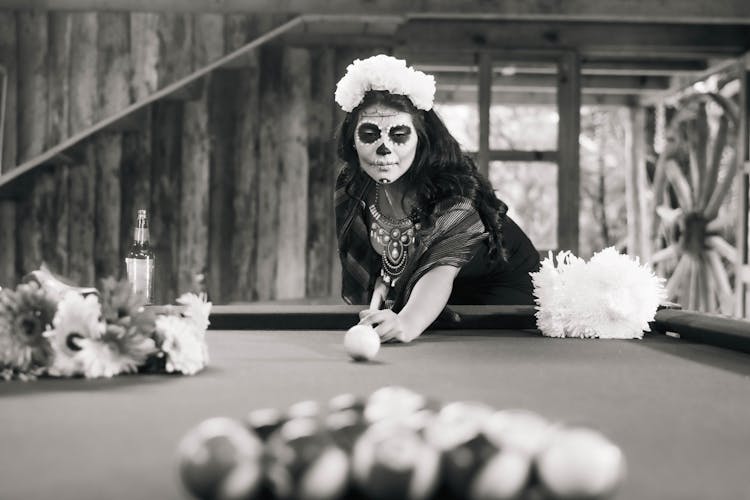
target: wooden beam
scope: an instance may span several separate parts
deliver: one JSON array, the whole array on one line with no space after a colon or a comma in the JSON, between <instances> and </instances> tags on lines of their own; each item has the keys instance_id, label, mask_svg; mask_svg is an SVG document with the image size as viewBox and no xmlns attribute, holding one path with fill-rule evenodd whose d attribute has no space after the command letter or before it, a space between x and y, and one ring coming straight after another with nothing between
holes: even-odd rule
<instances>
[{"instance_id":1,"label":"wooden beam","mask_svg":"<svg viewBox=\"0 0 750 500\"><path fill-rule=\"evenodd\" d=\"M652 22L656 21L690 23L700 22L715 23L750 22L750 6L742 0L714 0L710 3L700 0L662 0L658 2L645 2L614 0L603 0L594 2L585 0L567 0L563 2L552 2L545 0L439 0L411 2L400 0L382 0L375 2L368 0L290 0L282 2L274 0L37 0L0 0L0 7L17 9L104 10L154 11L237 12L273 12L331 14L395 14L461 16L482 18L558 20L583 19L599 21L625 19L635 22Z\"/></svg>"},{"instance_id":2,"label":"wooden beam","mask_svg":"<svg viewBox=\"0 0 750 500\"><path fill-rule=\"evenodd\" d=\"M546 49L575 48L581 51L606 49L615 51L636 50L641 54L648 54L656 49L687 52L705 50L715 51L731 55L741 55L750 45L750 29L744 24L706 25L656 24L581 22L553 23L549 22L471 21L461 22L442 20L416 20L412 19L401 27L397 35L397 39L413 48L431 49L464 47Z\"/></svg>"},{"instance_id":3,"label":"wooden beam","mask_svg":"<svg viewBox=\"0 0 750 500\"><path fill-rule=\"evenodd\" d=\"M557 100L555 93L549 92L503 91L493 90L491 100L494 105L541 105L556 106ZM583 93L581 105L600 106L636 106L639 102L639 96L635 94L609 94ZM456 103L475 104L478 99L477 89L452 89L438 88L436 94L436 101L443 103Z\"/></svg>"},{"instance_id":4,"label":"wooden beam","mask_svg":"<svg viewBox=\"0 0 750 500\"><path fill-rule=\"evenodd\" d=\"M2 136L0 140L2 147L0 151L0 175L17 164L17 126L16 122L17 116L17 98L18 56L18 44L16 14L12 12L0 12L0 60L4 69L4 75L0 75L0 80L2 80L5 88L5 103L3 121L0 125L0 132Z\"/></svg>"},{"instance_id":5,"label":"wooden beam","mask_svg":"<svg viewBox=\"0 0 750 500\"><path fill-rule=\"evenodd\" d=\"M536 162L553 163L557 161L559 156L557 151L530 151L508 150L493 150L488 152L489 161L492 162L496 161L511 162Z\"/></svg>"},{"instance_id":6,"label":"wooden beam","mask_svg":"<svg viewBox=\"0 0 750 500\"><path fill-rule=\"evenodd\" d=\"M590 91L600 93L624 93L628 94L643 91L662 91L668 89L670 85L670 78L661 76L606 76L590 75L581 77L581 85L584 92ZM492 89L509 91L515 89L526 91L556 92L557 78L556 74L544 75L529 75L525 74L508 76L494 74L492 80ZM476 87L479 77L478 73L433 73L439 87L455 88Z\"/></svg>"},{"instance_id":7,"label":"wooden beam","mask_svg":"<svg viewBox=\"0 0 750 500\"><path fill-rule=\"evenodd\" d=\"M557 245L560 250L570 250L577 255L579 234L580 176L579 150L581 86L580 81L580 59L577 53L571 51L563 56L560 61L558 90L557 94L559 118L558 127L558 206Z\"/></svg>"},{"instance_id":8,"label":"wooden beam","mask_svg":"<svg viewBox=\"0 0 750 500\"><path fill-rule=\"evenodd\" d=\"M747 268L750 257L748 249L748 212L750 205L748 194L750 187L750 177L744 168L739 168L736 179L739 196L737 207L736 237L738 255L735 272L737 277L743 278L747 276L744 272ZM738 142L736 146L737 154L735 160L739 162L741 166L747 164L750 159L750 142L748 122L748 116L750 112L750 52L741 59L739 64L741 85L739 106L740 114L740 121L738 133ZM749 282L744 279L736 279L735 288L735 309L734 314L740 317L746 317L748 312L747 295L747 289Z\"/></svg>"}]
</instances>

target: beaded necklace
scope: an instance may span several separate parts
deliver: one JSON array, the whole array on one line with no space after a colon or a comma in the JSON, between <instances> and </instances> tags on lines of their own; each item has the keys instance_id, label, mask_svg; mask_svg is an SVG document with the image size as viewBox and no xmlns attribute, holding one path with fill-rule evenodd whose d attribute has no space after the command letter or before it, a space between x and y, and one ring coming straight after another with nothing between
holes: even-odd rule
<instances>
[{"instance_id":1,"label":"beaded necklace","mask_svg":"<svg viewBox=\"0 0 750 500\"><path fill-rule=\"evenodd\" d=\"M379 211L380 191L380 185L376 186L374 203L368 207L373 219L370 232L370 240L376 250L381 254L382 260L381 276L384 282L393 287L405 268L409 257L409 248L415 241L417 232L421 227L419 223L414 223L409 216L399 219L395 219L384 215ZM389 199L389 205L394 208Z\"/></svg>"}]
</instances>

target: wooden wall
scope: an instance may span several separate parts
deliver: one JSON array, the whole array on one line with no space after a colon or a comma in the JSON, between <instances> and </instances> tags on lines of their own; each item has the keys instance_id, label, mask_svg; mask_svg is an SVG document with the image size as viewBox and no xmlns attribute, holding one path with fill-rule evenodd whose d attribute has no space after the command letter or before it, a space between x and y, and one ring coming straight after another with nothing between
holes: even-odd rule
<instances>
[{"instance_id":1,"label":"wooden wall","mask_svg":"<svg viewBox=\"0 0 750 500\"><path fill-rule=\"evenodd\" d=\"M333 133L342 115L333 102L334 84L354 58L370 56L375 50L346 47L268 44L238 64L212 72L208 77L77 144L47 167L38 170L20 198L0 203L0 285L9 286L42 263L81 284L91 284L108 275L122 276L137 208L148 208L157 262L157 302L171 302L180 293L194 288L199 274L215 303L338 295L340 284L333 219L332 189L336 167ZM0 62L11 76L3 165L5 171L232 50L287 20L281 15L253 15L117 13L37 13L0 11Z\"/></svg>"}]
</instances>

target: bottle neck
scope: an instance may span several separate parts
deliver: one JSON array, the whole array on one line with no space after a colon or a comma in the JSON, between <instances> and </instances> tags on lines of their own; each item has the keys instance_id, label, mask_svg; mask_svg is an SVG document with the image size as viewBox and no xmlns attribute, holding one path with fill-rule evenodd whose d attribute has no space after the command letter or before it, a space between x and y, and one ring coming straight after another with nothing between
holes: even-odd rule
<instances>
[{"instance_id":1,"label":"bottle neck","mask_svg":"<svg viewBox=\"0 0 750 500\"><path fill-rule=\"evenodd\" d=\"M138 244L145 244L149 243L149 230L147 226L143 227L136 227L134 231L134 242Z\"/></svg>"}]
</instances>

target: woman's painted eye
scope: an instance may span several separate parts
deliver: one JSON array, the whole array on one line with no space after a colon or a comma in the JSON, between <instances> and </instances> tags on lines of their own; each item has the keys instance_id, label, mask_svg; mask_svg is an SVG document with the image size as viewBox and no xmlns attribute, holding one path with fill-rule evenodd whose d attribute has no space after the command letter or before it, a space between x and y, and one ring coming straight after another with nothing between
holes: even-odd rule
<instances>
[{"instance_id":1,"label":"woman's painted eye","mask_svg":"<svg viewBox=\"0 0 750 500\"><path fill-rule=\"evenodd\" d=\"M411 134L411 128L407 126L396 126L391 128L389 132L389 136L394 143L401 144L405 143L408 141Z\"/></svg>"},{"instance_id":2,"label":"woman's painted eye","mask_svg":"<svg viewBox=\"0 0 750 500\"><path fill-rule=\"evenodd\" d=\"M357 132L360 141L366 144L370 144L376 142L380 138L381 134L380 129L376 126L369 124L364 124L360 126Z\"/></svg>"}]
</instances>

